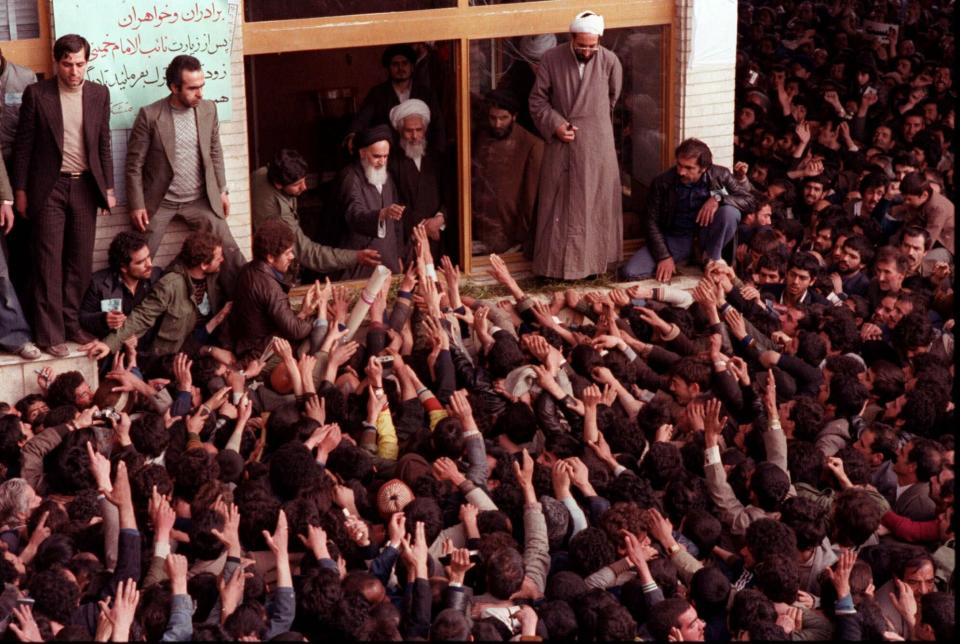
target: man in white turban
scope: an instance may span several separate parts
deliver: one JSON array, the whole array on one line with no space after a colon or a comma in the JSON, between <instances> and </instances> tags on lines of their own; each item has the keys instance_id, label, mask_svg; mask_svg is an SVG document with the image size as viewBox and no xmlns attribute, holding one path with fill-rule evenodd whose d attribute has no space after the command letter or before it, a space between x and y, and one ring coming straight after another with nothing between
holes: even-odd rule
<instances>
[{"instance_id":1,"label":"man in white turban","mask_svg":"<svg viewBox=\"0 0 960 644\"><path fill-rule=\"evenodd\" d=\"M603 17L586 10L576 16L570 26L571 41L550 49L543 55L529 99L530 112L536 127L546 143L541 173L533 265L534 274L567 280L578 279L604 272L621 258L623 230L621 185L613 132L612 113L622 87L622 66L616 55L599 44L604 27Z\"/></svg>"},{"instance_id":2,"label":"man in white turban","mask_svg":"<svg viewBox=\"0 0 960 644\"><path fill-rule=\"evenodd\" d=\"M431 250L437 258L441 250L439 242L446 223L444 199L441 190L441 173L443 169L439 154L428 139L428 133L431 120L431 110L424 101L417 99L408 99L393 107L389 114L390 123L399 136L399 147L393 150L389 162L390 172L396 183L399 201L408 207L403 218L404 242L409 246L413 227L423 221L431 241Z\"/></svg>"}]
</instances>

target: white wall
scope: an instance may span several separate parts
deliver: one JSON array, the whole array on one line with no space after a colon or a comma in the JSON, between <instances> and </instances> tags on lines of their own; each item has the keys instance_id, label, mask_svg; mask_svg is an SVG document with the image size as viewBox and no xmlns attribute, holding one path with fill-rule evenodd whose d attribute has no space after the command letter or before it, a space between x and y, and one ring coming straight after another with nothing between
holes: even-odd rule
<instances>
[{"instance_id":1,"label":"white wall","mask_svg":"<svg viewBox=\"0 0 960 644\"><path fill-rule=\"evenodd\" d=\"M677 0L679 73L676 91L678 121L677 126L678 141L692 137L700 139L709 145L713 153L714 162L732 169L734 147L736 28L737 0Z\"/></svg>"}]
</instances>

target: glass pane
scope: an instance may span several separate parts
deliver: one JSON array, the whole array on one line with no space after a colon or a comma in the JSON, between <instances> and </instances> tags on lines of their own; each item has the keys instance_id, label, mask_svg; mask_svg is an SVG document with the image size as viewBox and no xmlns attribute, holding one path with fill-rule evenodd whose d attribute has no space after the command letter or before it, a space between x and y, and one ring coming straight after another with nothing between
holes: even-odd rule
<instances>
[{"instance_id":1,"label":"glass pane","mask_svg":"<svg viewBox=\"0 0 960 644\"><path fill-rule=\"evenodd\" d=\"M535 80L536 61L549 47L568 43L569 35L564 33L470 41L472 145L472 246L474 255L520 251L532 258L536 218L536 201L540 178L536 168L538 149L544 143L530 116L527 100ZM662 59L666 26L608 29L600 42L617 55L623 67L623 87L612 116L623 198L624 240L641 237L640 213L652 179L663 169L666 142L665 93ZM487 100L492 89L516 102L516 117ZM505 126L498 131L493 128L498 117Z\"/></svg>"},{"instance_id":2,"label":"glass pane","mask_svg":"<svg viewBox=\"0 0 960 644\"><path fill-rule=\"evenodd\" d=\"M431 9L457 6L457 0L245 0L245 18L247 22L274 20L323 17L375 13Z\"/></svg>"},{"instance_id":3,"label":"glass pane","mask_svg":"<svg viewBox=\"0 0 960 644\"><path fill-rule=\"evenodd\" d=\"M430 105L431 117L426 132L426 151L418 169L410 156L417 156L416 146L409 146L409 156L401 146L399 135L394 131L387 170L391 188L384 186L382 195L395 194L389 201L406 207L397 228L390 227L388 241L397 240L398 258L381 253L385 264L401 259L407 264L410 232L417 221L443 211L445 227L433 250L457 257L459 243L457 198L458 186L456 155L455 64L456 41L439 41L428 44L348 48L251 56L245 59L250 169L264 168L281 149L296 149L307 163L307 190L297 197L298 222L308 237L321 244L339 248L370 248L360 241L365 237L375 248L387 243L376 238L377 229L362 231L358 222L349 219L341 190L351 170L366 182L357 154L365 129L388 122L390 109L398 103L397 86ZM331 279L363 278L356 270L327 272ZM317 277L320 271L303 269L299 278L304 283ZM387 51L397 54L388 57L393 64L388 70L381 65ZM352 154L347 143L350 133L356 133L349 143L357 143ZM408 134L414 141L419 135L415 132ZM405 61L406 68L394 68ZM252 203L260 203L254 193Z\"/></svg>"}]
</instances>

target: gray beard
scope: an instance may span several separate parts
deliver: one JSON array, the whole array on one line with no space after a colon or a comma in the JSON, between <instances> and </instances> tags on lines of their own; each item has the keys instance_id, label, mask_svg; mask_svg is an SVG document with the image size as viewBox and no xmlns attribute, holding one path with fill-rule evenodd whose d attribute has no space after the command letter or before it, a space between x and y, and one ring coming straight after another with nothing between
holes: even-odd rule
<instances>
[{"instance_id":1,"label":"gray beard","mask_svg":"<svg viewBox=\"0 0 960 644\"><path fill-rule=\"evenodd\" d=\"M421 140L420 142L414 143L410 142L405 139L401 138L400 145L407 157L418 163L422 159L425 154L426 148L426 139Z\"/></svg>"},{"instance_id":2,"label":"gray beard","mask_svg":"<svg viewBox=\"0 0 960 644\"><path fill-rule=\"evenodd\" d=\"M375 168L366 161L361 160L361 162L367 182L380 190L387 180L387 169L385 165L379 169Z\"/></svg>"}]
</instances>

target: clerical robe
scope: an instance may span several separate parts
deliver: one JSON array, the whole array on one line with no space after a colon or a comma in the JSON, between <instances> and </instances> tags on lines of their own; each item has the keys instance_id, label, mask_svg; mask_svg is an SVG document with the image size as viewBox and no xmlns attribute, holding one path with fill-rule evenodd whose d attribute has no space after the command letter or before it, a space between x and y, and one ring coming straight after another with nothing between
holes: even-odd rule
<instances>
[{"instance_id":1,"label":"clerical robe","mask_svg":"<svg viewBox=\"0 0 960 644\"><path fill-rule=\"evenodd\" d=\"M400 271L400 259L403 255L403 226L400 220L386 219L380 224L379 210L398 202L394 180L389 176L381 191L367 181L362 165L358 161L345 168L341 176L340 201L347 227L343 244L345 248L357 250L371 248L378 250L381 257L381 263L395 273ZM358 279L368 277L373 269L369 266L357 265L344 271L343 279Z\"/></svg>"},{"instance_id":2,"label":"clerical robe","mask_svg":"<svg viewBox=\"0 0 960 644\"><path fill-rule=\"evenodd\" d=\"M577 279L604 272L610 264L620 260L622 252L623 223L622 216L622 191L614 139L612 111L622 87L622 67L616 55L602 46L581 68L568 42L545 52L529 100L531 115L546 144L541 172L533 268L534 274L561 279ZM559 141L554 131L566 122L577 128L575 140L569 143Z\"/></svg>"},{"instance_id":3,"label":"clerical robe","mask_svg":"<svg viewBox=\"0 0 960 644\"><path fill-rule=\"evenodd\" d=\"M479 135L475 146L472 177L472 227L474 240L482 242L488 252L501 253L517 245L532 249L533 233L535 224L534 209L538 188L544 143L519 125L519 121L513 125L509 135L502 139L493 138L485 132Z\"/></svg>"}]
</instances>

